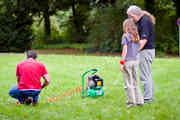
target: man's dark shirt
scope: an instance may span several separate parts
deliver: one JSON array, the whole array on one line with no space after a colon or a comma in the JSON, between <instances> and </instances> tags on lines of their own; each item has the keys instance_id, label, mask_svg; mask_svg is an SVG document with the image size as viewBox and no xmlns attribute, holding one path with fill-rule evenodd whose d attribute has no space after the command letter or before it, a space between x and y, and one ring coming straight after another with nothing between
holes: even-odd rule
<instances>
[{"instance_id":1,"label":"man's dark shirt","mask_svg":"<svg viewBox=\"0 0 180 120\"><path fill-rule=\"evenodd\" d=\"M154 33L155 35L154 24L149 20L151 19L147 16L146 15L142 16L140 20L137 22L137 26L140 37L140 40L146 39L147 41L147 42L143 48L142 50L145 49L153 49L155 48L154 41L154 35L155 37Z\"/></svg>"}]
</instances>

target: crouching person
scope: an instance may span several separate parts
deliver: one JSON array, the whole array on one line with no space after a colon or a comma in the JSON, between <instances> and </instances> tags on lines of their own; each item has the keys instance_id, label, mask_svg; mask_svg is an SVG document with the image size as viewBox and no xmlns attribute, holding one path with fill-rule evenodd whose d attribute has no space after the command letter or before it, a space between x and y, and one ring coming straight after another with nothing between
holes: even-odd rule
<instances>
[{"instance_id":1,"label":"crouching person","mask_svg":"<svg viewBox=\"0 0 180 120\"><path fill-rule=\"evenodd\" d=\"M21 62L17 65L16 72L17 81L18 85L11 88L9 92L9 95L14 98L18 100L17 104L30 104L32 103L34 105L38 104L38 98L41 91L44 88L50 83L50 79L49 79L47 71L44 65L36 60L37 56L37 53L33 50L31 50L27 52L27 58L25 61ZM41 84L41 76L44 80L43 84Z\"/></svg>"}]
</instances>

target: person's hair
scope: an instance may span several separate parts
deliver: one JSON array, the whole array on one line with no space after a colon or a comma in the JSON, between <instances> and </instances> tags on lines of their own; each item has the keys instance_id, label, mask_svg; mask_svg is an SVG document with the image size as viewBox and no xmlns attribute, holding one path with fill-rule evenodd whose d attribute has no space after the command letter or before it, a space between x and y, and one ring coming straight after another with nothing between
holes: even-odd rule
<instances>
[{"instance_id":1,"label":"person's hair","mask_svg":"<svg viewBox=\"0 0 180 120\"><path fill-rule=\"evenodd\" d=\"M36 59L37 58L37 54L34 50L31 50L27 51L27 58L31 58Z\"/></svg>"},{"instance_id":2,"label":"person's hair","mask_svg":"<svg viewBox=\"0 0 180 120\"><path fill-rule=\"evenodd\" d=\"M129 8L127 10L127 14L133 14L137 16L141 16L143 13L142 9L139 7L135 5L133 5L129 6Z\"/></svg>"},{"instance_id":3,"label":"person's hair","mask_svg":"<svg viewBox=\"0 0 180 120\"><path fill-rule=\"evenodd\" d=\"M137 28L135 24L132 19L129 18L127 19L123 22L123 28L124 34L125 36L128 32L129 33L132 41L135 42L139 42L139 36Z\"/></svg>"},{"instance_id":4,"label":"person's hair","mask_svg":"<svg viewBox=\"0 0 180 120\"><path fill-rule=\"evenodd\" d=\"M133 5L129 6L129 8L127 10L127 14L132 14L138 16L147 15L150 19L153 24L155 24L155 17L153 15L146 11L144 11L139 7L135 5Z\"/></svg>"}]
</instances>

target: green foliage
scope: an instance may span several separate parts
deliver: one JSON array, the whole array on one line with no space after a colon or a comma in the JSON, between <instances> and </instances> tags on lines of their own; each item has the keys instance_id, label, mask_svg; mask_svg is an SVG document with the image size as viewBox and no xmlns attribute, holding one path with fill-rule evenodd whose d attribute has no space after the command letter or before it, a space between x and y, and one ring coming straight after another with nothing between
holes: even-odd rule
<instances>
[{"instance_id":1,"label":"green foliage","mask_svg":"<svg viewBox=\"0 0 180 120\"><path fill-rule=\"evenodd\" d=\"M1 47L0 51L7 51L5 52L15 51L17 52L24 51L31 48L31 44L33 40L32 32L31 30L32 18L28 15L27 14L25 10L23 10L17 9L17 4L13 3L12 5L13 1L4 2L5 10L5 11L0 14L0 41L0 47Z\"/></svg>"},{"instance_id":2,"label":"green foliage","mask_svg":"<svg viewBox=\"0 0 180 120\"><path fill-rule=\"evenodd\" d=\"M155 40L157 51L163 53L161 52L172 54L177 54L178 52L178 37L177 32L178 34L176 19L176 15L175 8L173 6L173 2L171 1L157 1L156 6L155 17L156 15L156 38Z\"/></svg>"},{"instance_id":3,"label":"green foliage","mask_svg":"<svg viewBox=\"0 0 180 120\"><path fill-rule=\"evenodd\" d=\"M35 41L33 43L33 47L34 45L37 46L41 46L41 44L47 44L45 43L45 39L46 35L45 37L44 26L44 20L41 19L37 17L34 17L34 22L32 26L33 33L35 37ZM62 28L58 26L60 26L60 23L58 21L58 17L52 16L50 17L51 25L51 40L47 42L50 44L62 43L63 42L61 33L64 31L59 28Z\"/></svg>"},{"instance_id":4,"label":"green foliage","mask_svg":"<svg viewBox=\"0 0 180 120\"><path fill-rule=\"evenodd\" d=\"M88 23L90 31L89 33L88 40L91 45L91 48L97 50L104 52L112 52L121 51L121 46L120 41L121 43L122 29L122 24L123 22L127 17L126 11L129 5L135 4L139 6L143 9L146 10L146 8L144 8L144 1L140 1L136 0L132 1L128 0L126 1L122 0L118 0L115 5L107 5L102 7L102 6L92 10L91 13L92 13L89 18ZM165 52L163 53L177 54L178 50L177 30L176 19L176 12L172 1L167 1L159 0L161 1L156 1L155 7L156 27L156 35L155 39L156 49L157 53L160 53Z\"/></svg>"},{"instance_id":5,"label":"green foliage","mask_svg":"<svg viewBox=\"0 0 180 120\"><path fill-rule=\"evenodd\" d=\"M50 44L55 41L59 42L59 40L57 40L59 36L59 34L57 30L58 29L54 29L55 27L50 25L52 24L55 25L50 21L53 19L49 18L54 15L59 11L57 10L68 10L69 8L72 4L72 0L71 1L67 0L42 0L44 1L40 0L36 0L32 2L36 5L37 5L39 6L37 7L38 6L34 7L36 8L34 12L35 13L37 13L34 15L38 15L38 16L43 18L44 20L44 30L43 39L44 43ZM28 1L30 0L26 0Z\"/></svg>"},{"instance_id":6,"label":"green foliage","mask_svg":"<svg viewBox=\"0 0 180 120\"><path fill-rule=\"evenodd\" d=\"M50 44L69 43L86 43L88 42L90 46L90 50L98 50L102 52L120 52L121 50L122 22L127 18L126 11L128 6L134 4L139 5L143 10L150 9L152 7L147 8L147 0L42 0L0 0L0 22L1 26L0 31L0 43L1 51L23 51L30 48L32 43L36 46L43 46L46 42ZM176 20L178 16L179 7L175 4L178 1L157 0L159 1L155 1L154 9L153 11L156 18L156 36L155 40L156 48L157 53L163 53L178 54L178 37ZM36 41L33 42L34 34ZM46 12L46 20L44 16ZM32 30L33 28L33 36L32 34ZM45 22L47 24L44 26ZM31 18L35 18L34 20Z\"/></svg>"},{"instance_id":7,"label":"green foliage","mask_svg":"<svg viewBox=\"0 0 180 120\"><path fill-rule=\"evenodd\" d=\"M92 48L95 48L100 51L105 52L116 52L121 50L121 43L122 29L122 25L123 21L127 18L126 11L128 5L134 3L134 1L127 1L121 0L117 2L115 6L102 7L94 9L94 10L92 13L93 17L90 17L89 20L89 25L91 26L91 30L89 34L88 41L90 41L90 44L92 44Z\"/></svg>"},{"instance_id":8,"label":"green foliage","mask_svg":"<svg viewBox=\"0 0 180 120\"><path fill-rule=\"evenodd\" d=\"M32 30L34 37L35 35L35 40L33 42L32 46L36 45L37 46L43 44L44 44L45 40L44 42L44 36L45 38L44 33L44 25L43 27L44 22L40 19L36 17L32 18L34 19L34 21L32 25Z\"/></svg>"},{"instance_id":9,"label":"green foliage","mask_svg":"<svg viewBox=\"0 0 180 120\"><path fill-rule=\"evenodd\" d=\"M68 9L70 10L62 11L58 11L56 16L58 24L59 24L58 26L60 30L60 34L62 38L63 43L70 43L68 44L73 43L75 43L75 27L73 27L73 22L71 20L73 15L72 13L72 9Z\"/></svg>"},{"instance_id":10,"label":"green foliage","mask_svg":"<svg viewBox=\"0 0 180 120\"><path fill-rule=\"evenodd\" d=\"M85 1L81 0L80 1L78 0L74 0L74 3L71 9L72 9L72 16L70 16L70 18L68 22L68 26L67 31L71 35L69 39L70 40L73 42L80 43L86 42L87 33L87 29L86 29L87 27L85 23L89 15L89 11L90 11L88 0L83 0Z\"/></svg>"}]
</instances>

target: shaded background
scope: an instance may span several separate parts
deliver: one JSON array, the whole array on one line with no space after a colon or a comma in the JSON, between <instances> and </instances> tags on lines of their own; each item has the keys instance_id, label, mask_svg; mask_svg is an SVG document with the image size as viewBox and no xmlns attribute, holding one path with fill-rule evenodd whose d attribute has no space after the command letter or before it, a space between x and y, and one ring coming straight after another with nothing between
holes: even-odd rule
<instances>
[{"instance_id":1,"label":"shaded background","mask_svg":"<svg viewBox=\"0 0 180 120\"><path fill-rule=\"evenodd\" d=\"M127 18L126 11L129 5L134 4L140 6L144 10L146 10L153 14L156 18L156 54L163 56L167 54L178 55L178 33L177 18L180 17L180 1L176 0L42 0L0 0L0 52L23 52L29 49L54 49L69 48L81 50L89 52L108 52L112 53L121 51L121 47L122 25L123 20Z\"/></svg>"}]
</instances>

